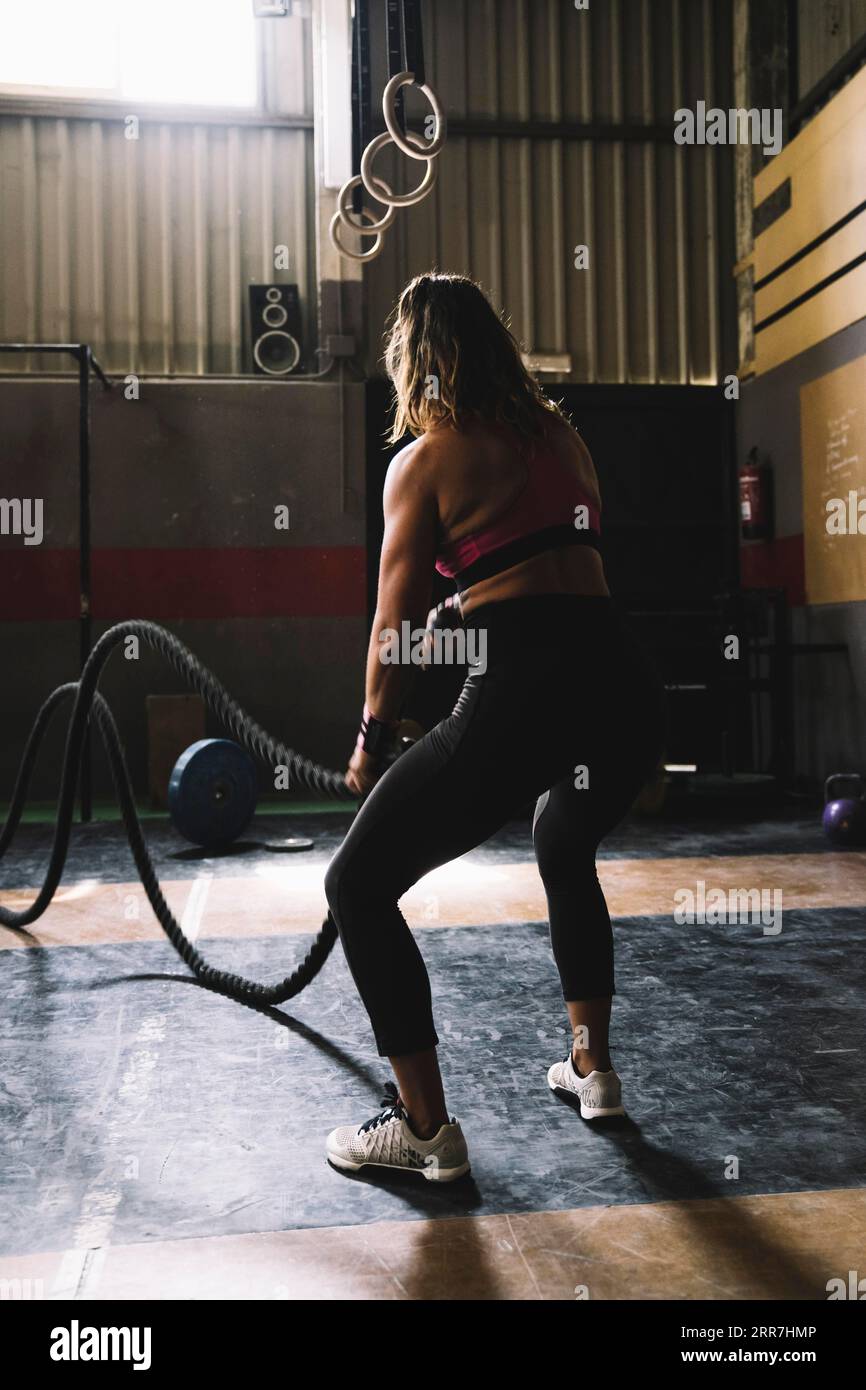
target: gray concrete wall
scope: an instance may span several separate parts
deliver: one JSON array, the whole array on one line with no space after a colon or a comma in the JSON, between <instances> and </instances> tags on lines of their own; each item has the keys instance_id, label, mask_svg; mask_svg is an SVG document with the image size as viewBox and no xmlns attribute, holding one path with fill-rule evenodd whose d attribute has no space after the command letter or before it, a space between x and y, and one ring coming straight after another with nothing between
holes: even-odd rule
<instances>
[{"instance_id":1,"label":"gray concrete wall","mask_svg":"<svg viewBox=\"0 0 866 1390\"><path fill-rule=\"evenodd\" d=\"M163 623L189 645L260 722L311 757L342 767L351 747L362 701L365 639L364 394L359 384L211 380L142 382L140 400L126 400L121 386L108 395L93 386L92 512L94 637L122 616L149 617ZM44 498L45 532L41 546L24 546L22 536L0 536L0 660L4 734L0 744L0 800L8 795L25 735L38 704L56 684L77 676L77 535L78 531L77 386L72 380L0 379L0 495ZM118 717L137 787L146 789L145 696L183 690L182 682L150 653L135 664L113 657L103 687ZM60 739L55 737L37 774L35 795L50 796L57 782ZM290 530L275 530L274 508L290 507ZM97 792L109 789L100 765Z\"/></svg>"}]
</instances>

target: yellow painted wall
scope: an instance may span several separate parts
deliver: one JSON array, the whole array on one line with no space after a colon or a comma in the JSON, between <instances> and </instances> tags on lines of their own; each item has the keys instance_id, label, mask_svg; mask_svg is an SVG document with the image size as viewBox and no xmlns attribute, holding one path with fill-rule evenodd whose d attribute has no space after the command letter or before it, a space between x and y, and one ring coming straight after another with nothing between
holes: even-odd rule
<instances>
[{"instance_id":1,"label":"yellow painted wall","mask_svg":"<svg viewBox=\"0 0 866 1390\"><path fill-rule=\"evenodd\" d=\"M861 358L800 387L806 597L810 604L842 603L866 599L866 533L833 534L828 528L827 501L838 498L845 501L847 525L852 491L858 499L866 499L866 356Z\"/></svg>"},{"instance_id":2,"label":"yellow painted wall","mask_svg":"<svg viewBox=\"0 0 866 1390\"><path fill-rule=\"evenodd\" d=\"M866 71L864 67L753 181L755 208L789 178L791 182L791 207L755 240L754 273L756 284L797 254L866 199ZM860 265L756 335L756 373L766 372L866 315L866 263ZM866 212L860 214L755 294L756 325L866 251Z\"/></svg>"}]
</instances>

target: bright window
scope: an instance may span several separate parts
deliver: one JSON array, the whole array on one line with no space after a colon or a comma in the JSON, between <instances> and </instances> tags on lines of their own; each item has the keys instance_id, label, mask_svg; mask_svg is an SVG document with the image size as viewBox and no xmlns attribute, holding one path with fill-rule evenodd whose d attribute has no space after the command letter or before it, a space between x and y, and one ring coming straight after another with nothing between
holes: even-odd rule
<instances>
[{"instance_id":1,"label":"bright window","mask_svg":"<svg viewBox=\"0 0 866 1390\"><path fill-rule=\"evenodd\" d=\"M0 7L0 89L7 94L59 95L176 104L255 106L257 102L256 27L251 0L4 0Z\"/></svg>"}]
</instances>

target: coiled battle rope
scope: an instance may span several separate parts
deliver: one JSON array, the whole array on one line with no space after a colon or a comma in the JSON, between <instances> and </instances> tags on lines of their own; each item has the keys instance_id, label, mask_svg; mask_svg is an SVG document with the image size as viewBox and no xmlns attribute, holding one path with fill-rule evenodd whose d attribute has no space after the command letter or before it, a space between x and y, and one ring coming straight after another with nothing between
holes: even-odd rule
<instances>
[{"instance_id":1,"label":"coiled battle rope","mask_svg":"<svg viewBox=\"0 0 866 1390\"><path fill-rule=\"evenodd\" d=\"M9 815L0 835L0 859L4 855L15 834L23 812L32 770L44 735L58 707L75 696L66 740L52 850L43 886L30 906L18 913L0 906L0 924L17 930L36 920L48 907L59 884L67 856L74 811L74 803L88 721L92 713L104 745L134 860L151 907L172 945L197 978L212 989L248 1004L279 1005L302 991L322 967L336 940L337 930L329 913L305 959L289 977L267 986L209 965L186 937L163 896L137 811L123 747L112 712L96 686L110 653L129 638L138 638L160 653L202 698L210 709L250 752L273 767L287 767L290 781L320 795L345 800L354 799L342 776L300 756L260 727L229 694L213 674L169 631L149 621L129 620L111 627L95 644L78 681L57 687L41 706L27 740L15 784Z\"/></svg>"}]
</instances>

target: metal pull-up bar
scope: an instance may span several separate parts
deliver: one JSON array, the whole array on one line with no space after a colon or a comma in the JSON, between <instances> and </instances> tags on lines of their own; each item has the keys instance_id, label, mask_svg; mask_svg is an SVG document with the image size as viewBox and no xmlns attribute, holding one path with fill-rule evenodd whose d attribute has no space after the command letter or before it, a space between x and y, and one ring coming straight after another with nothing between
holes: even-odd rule
<instances>
[{"instance_id":1,"label":"metal pull-up bar","mask_svg":"<svg viewBox=\"0 0 866 1390\"><path fill-rule=\"evenodd\" d=\"M106 390L111 389L112 383L94 356L88 343L0 343L0 353L70 355L78 361L79 441L79 658L82 670L91 652L91 540L90 469L91 424L89 390L91 368ZM92 788L89 732L81 767L80 794L80 817L83 822L91 820L92 811Z\"/></svg>"}]
</instances>

